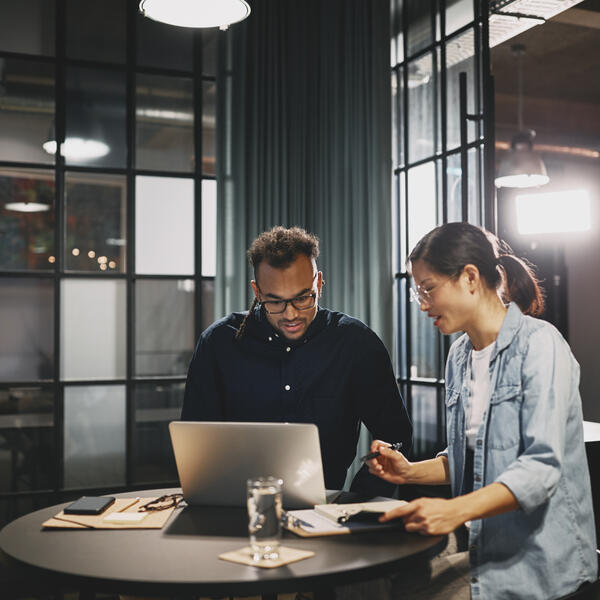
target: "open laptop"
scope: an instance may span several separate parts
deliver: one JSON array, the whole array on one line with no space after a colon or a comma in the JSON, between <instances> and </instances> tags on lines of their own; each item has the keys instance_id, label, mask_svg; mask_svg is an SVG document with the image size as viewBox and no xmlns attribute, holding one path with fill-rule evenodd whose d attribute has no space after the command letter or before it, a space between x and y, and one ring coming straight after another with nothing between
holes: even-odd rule
<instances>
[{"instance_id":1,"label":"open laptop","mask_svg":"<svg viewBox=\"0 0 600 600\"><path fill-rule=\"evenodd\" d=\"M180 482L184 498L190 505L217 506L246 506L246 479L261 476L273 476L283 479L282 501L285 508L305 508L325 503L326 499L318 430L315 424L226 422L192 422L174 421L169 424L169 428Z\"/></svg>"}]
</instances>

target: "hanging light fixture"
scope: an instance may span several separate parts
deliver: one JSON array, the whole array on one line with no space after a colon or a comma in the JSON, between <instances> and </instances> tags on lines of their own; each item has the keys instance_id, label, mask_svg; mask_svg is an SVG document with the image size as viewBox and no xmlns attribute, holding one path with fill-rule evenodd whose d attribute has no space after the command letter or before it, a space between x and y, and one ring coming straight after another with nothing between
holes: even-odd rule
<instances>
[{"instance_id":1,"label":"hanging light fixture","mask_svg":"<svg viewBox=\"0 0 600 600\"><path fill-rule=\"evenodd\" d=\"M524 45L516 44L511 47L512 53L517 58L518 76L518 131L512 138L510 151L501 159L495 183L496 187L525 188L542 186L550 181L544 164L541 158L533 149L533 141L535 137L535 130L523 128L523 84L522 61L525 50Z\"/></svg>"},{"instance_id":2,"label":"hanging light fixture","mask_svg":"<svg viewBox=\"0 0 600 600\"><path fill-rule=\"evenodd\" d=\"M84 97L81 93L72 92L67 98L67 129L65 138L60 147L60 154L69 161L92 161L106 156L110 151L110 147L104 140L102 124L98 122L93 111ZM53 155L57 153L55 126L52 122L48 134L47 139L41 146L46 153Z\"/></svg>"},{"instance_id":3,"label":"hanging light fixture","mask_svg":"<svg viewBox=\"0 0 600 600\"><path fill-rule=\"evenodd\" d=\"M78 137L67 137L61 146L61 155L68 160L92 160L105 156L110 150L107 144L101 141L90 139L86 139ZM56 152L56 148L57 144L55 139L50 139L42 144L44 151L53 156Z\"/></svg>"},{"instance_id":4,"label":"hanging light fixture","mask_svg":"<svg viewBox=\"0 0 600 600\"><path fill-rule=\"evenodd\" d=\"M248 17L251 10L249 4L243 0L141 0L139 7L140 12L145 16L153 20L181 27L205 28L218 27L222 30L226 30L230 24L236 23Z\"/></svg>"},{"instance_id":5,"label":"hanging light fixture","mask_svg":"<svg viewBox=\"0 0 600 600\"><path fill-rule=\"evenodd\" d=\"M18 212L24 212L28 213L33 212L44 212L50 210L51 206L40 202L28 202L25 201L21 202L10 202L5 204L5 209Z\"/></svg>"},{"instance_id":6,"label":"hanging light fixture","mask_svg":"<svg viewBox=\"0 0 600 600\"><path fill-rule=\"evenodd\" d=\"M50 185L46 187L31 186L31 180L23 177L19 172L9 175L11 182L5 191L10 200L3 205L6 210L24 213L33 213L46 212L51 209L54 190L53 178L44 176L36 177L38 182L44 181Z\"/></svg>"}]
</instances>

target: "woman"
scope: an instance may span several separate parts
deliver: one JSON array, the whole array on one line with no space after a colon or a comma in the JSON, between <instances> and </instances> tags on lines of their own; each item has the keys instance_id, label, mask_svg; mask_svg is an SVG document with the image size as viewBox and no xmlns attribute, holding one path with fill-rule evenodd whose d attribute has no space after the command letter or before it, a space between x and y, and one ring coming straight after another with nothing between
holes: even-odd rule
<instances>
[{"instance_id":1,"label":"woman","mask_svg":"<svg viewBox=\"0 0 600 600\"><path fill-rule=\"evenodd\" d=\"M470 589L472 598L495 599L522 598L548 600L566 595L597 576L596 540L588 469L584 447L578 365L561 335L550 323L527 316L541 314L544 303L538 284L529 267L491 234L467 223L450 223L436 228L421 239L408 258L416 288L411 292L442 334L465 332L450 348L446 369L446 403L448 448L433 459L413 463L378 440L371 447L381 455L368 464L371 472L393 483L451 484L453 499L421 498L385 514L380 520L402 518L407 531L443 535L470 521L469 536Z\"/></svg>"}]
</instances>

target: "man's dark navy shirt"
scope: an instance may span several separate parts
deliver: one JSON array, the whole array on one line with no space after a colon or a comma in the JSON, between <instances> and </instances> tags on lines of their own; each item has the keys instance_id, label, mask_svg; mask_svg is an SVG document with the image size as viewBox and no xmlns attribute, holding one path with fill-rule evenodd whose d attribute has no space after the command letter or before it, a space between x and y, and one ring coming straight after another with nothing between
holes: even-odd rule
<instances>
[{"instance_id":1,"label":"man's dark navy shirt","mask_svg":"<svg viewBox=\"0 0 600 600\"><path fill-rule=\"evenodd\" d=\"M361 421L375 438L391 442L403 441L403 452L409 452L412 442L412 427L400 395L387 350L376 334L360 321L341 313L320 308L301 340L288 340L273 328L260 308L256 308L247 320L243 335L236 341L234 336L244 317L244 313L234 313L214 323L200 337L189 368L181 419L191 421L236 421L313 423L318 425L326 488L339 490L343 487L347 471L355 456ZM374 495L390 495L394 487L371 474L363 467L354 480L351 490Z\"/></svg>"}]
</instances>

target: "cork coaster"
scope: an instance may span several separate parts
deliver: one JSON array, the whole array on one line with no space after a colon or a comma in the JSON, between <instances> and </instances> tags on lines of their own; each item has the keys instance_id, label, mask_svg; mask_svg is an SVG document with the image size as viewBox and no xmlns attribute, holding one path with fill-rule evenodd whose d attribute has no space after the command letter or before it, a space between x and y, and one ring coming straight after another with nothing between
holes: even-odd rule
<instances>
[{"instance_id":1,"label":"cork coaster","mask_svg":"<svg viewBox=\"0 0 600 600\"><path fill-rule=\"evenodd\" d=\"M220 554L219 559L241 564L265 568L273 568L285 565L294 562L312 557L316 554L311 551L300 550L283 546L279 546L279 558L277 559L255 561L252 557L251 548L248 546L237 550Z\"/></svg>"}]
</instances>

